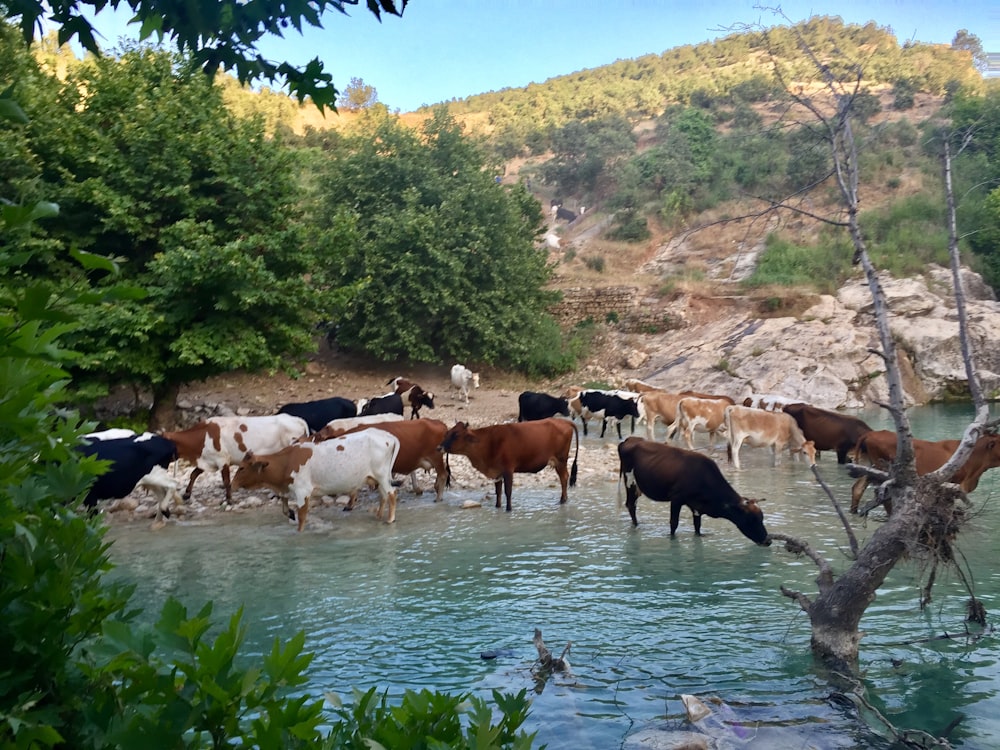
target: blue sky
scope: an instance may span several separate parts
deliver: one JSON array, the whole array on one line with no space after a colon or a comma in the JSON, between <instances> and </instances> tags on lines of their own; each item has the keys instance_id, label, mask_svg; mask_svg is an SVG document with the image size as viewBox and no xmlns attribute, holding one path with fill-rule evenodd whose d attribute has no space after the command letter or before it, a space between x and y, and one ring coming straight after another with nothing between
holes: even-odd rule
<instances>
[{"instance_id":1,"label":"blue sky","mask_svg":"<svg viewBox=\"0 0 1000 750\"><path fill-rule=\"evenodd\" d=\"M384 17L380 24L361 1L348 17L332 11L323 17L324 29L309 29L303 36L291 29L286 39L272 39L261 45L261 52L270 59L285 60L301 65L318 56L341 89L355 76L377 89L379 99L392 110L411 111L417 107L508 87L518 87L558 76L688 44L696 44L733 33L735 25L758 23L774 25L784 21L754 0L718 0L712 3L641 0L411 0L402 18ZM779 3L786 16L794 23L815 15L835 15L850 23L874 23L892 28L898 39L934 43L950 43L956 31L963 28L980 37L986 52L1000 52L1000 3L981 0L914 2L903 0L843 0L823 6L799 0ZM103 11L94 21L111 48L126 30L120 16Z\"/></svg>"}]
</instances>

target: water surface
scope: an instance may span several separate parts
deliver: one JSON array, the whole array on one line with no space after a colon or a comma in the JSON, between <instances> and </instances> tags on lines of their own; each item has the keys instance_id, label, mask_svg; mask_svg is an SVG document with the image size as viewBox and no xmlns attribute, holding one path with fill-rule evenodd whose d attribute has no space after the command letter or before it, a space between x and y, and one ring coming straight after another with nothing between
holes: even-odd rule
<instances>
[{"instance_id":1,"label":"water surface","mask_svg":"<svg viewBox=\"0 0 1000 750\"><path fill-rule=\"evenodd\" d=\"M390 527L361 512L319 511L315 526L300 535L273 508L213 522L176 524L154 533L138 526L112 529L115 575L138 584L136 601L153 618L168 595L179 597L191 610L212 598L220 621L239 606L245 606L251 652L259 652L302 629L315 656L308 689L315 694L378 687L397 697L405 688L428 688L454 692L529 689L534 701L529 725L550 748L615 748L632 732L651 726L685 728L681 693L722 698L737 725L732 741L767 748L878 748L890 746L850 709L830 698L831 688L810 658L808 620L779 587L815 593L815 566L779 547L757 548L727 522L706 518L703 537L695 538L686 509L676 538L669 537L669 506L639 499L639 528L632 527L609 471L605 480L589 479L571 491L569 504L559 507L557 490L514 487L514 512L460 508L463 500L482 498L482 491L450 490L441 504L403 492L396 523ZM952 742L967 748L1000 747L1000 681L995 638L939 638L963 632L966 593L953 572L939 572L932 606L920 612L916 585L922 572L911 564L896 568L863 619L862 657L869 699L898 726L940 732L961 714ZM744 448L741 472L726 466L723 450L712 454L741 494L763 498L767 529L807 538L842 570L846 543L835 514L805 464L785 460L774 470L767 451ZM997 506L1000 472L987 473L973 497L981 514L960 541L968 571L991 617L1000 611L1000 539ZM913 411L915 435L929 439L959 436L971 410L936 406ZM572 673L538 685L532 677L535 627L557 655L569 641ZM846 504L851 481L831 453L821 460L822 474ZM879 526L874 518L851 520L862 542ZM881 413L862 414L876 429L888 425Z\"/></svg>"}]
</instances>

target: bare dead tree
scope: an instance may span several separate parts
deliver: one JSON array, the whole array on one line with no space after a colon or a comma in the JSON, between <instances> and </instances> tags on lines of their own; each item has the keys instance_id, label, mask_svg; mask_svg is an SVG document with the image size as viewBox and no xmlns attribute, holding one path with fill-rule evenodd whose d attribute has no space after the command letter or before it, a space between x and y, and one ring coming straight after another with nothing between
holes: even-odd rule
<instances>
[{"instance_id":1,"label":"bare dead tree","mask_svg":"<svg viewBox=\"0 0 1000 750\"><path fill-rule=\"evenodd\" d=\"M800 36L800 49L817 71L818 94L784 79L780 64L775 60L775 72L792 101L808 115L813 129L823 138L829 149L831 168L828 177L836 187L840 199L839 216L820 220L843 227L852 241L854 263L862 268L874 304L874 324L880 345L875 352L884 362L888 396L887 407L897 431L897 456L887 475L871 469L871 475L880 478L879 496L892 502L893 512L860 550L852 543L853 561L843 572L837 573L833 565L806 541L783 535L772 535L785 543L787 551L809 557L818 567L817 594L781 589L809 615L813 654L841 674L857 675L860 638L859 622L892 568L903 559L926 559L931 562L932 578L938 562L951 563L955 558L952 545L968 515L963 492L946 481L967 459L986 422L987 412L983 404L967 330L949 173L950 161L945 151L946 180L951 228L950 248L961 322L960 332L967 373L977 410L976 419L967 427L958 450L940 470L920 477L915 469L913 438L905 408L902 377L890 324L891 313L878 273L870 257L859 218L860 197L858 155L851 110L863 82L863 65L842 59L837 50L821 51L813 48ZM800 208L798 193L791 202L771 200L761 213L790 210L820 218ZM771 9L787 21L780 10Z\"/></svg>"}]
</instances>

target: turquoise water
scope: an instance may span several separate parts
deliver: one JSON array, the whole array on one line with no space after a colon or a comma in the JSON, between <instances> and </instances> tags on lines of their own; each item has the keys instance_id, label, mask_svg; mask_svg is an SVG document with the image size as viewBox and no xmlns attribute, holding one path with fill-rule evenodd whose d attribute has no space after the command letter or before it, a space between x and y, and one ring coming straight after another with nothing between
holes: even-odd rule
<instances>
[{"instance_id":1,"label":"turquoise water","mask_svg":"<svg viewBox=\"0 0 1000 750\"><path fill-rule=\"evenodd\" d=\"M830 699L830 685L811 662L808 619L780 591L780 586L815 593L815 566L775 546L757 548L725 521L705 519L703 538L695 538L686 509L675 539L669 537L669 506L639 499L637 529L616 501L615 458L605 481L585 480L560 507L554 489L515 489L514 512L460 508L463 500L482 498L482 490L450 490L441 504L405 493L394 526L377 523L370 514L322 511L326 524L300 535L273 508L212 523L172 525L156 533L140 527L113 528L116 574L137 584L136 602L154 615L169 594L195 608L212 598L219 618L245 605L251 652L269 649L273 640L304 630L315 659L309 673L311 693L379 686L397 697L406 687L475 692L530 690L534 703L529 725L550 748L616 748L631 733L650 726L685 728L681 693L720 697L739 726L732 740L766 748L878 748L890 745L850 708ZM920 570L903 564L894 571L863 619L862 661L869 699L899 727L939 732L961 715L952 743L967 748L1000 747L1000 681L996 637L937 639L963 632L966 594L955 573L940 570L931 606L921 613L916 586ZM744 448L744 470L731 470L720 451L713 454L741 494L763 498L767 529L807 538L842 570L846 543L835 514L805 464L787 460L772 470L768 451ZM1000 610L999 471L987 473L973 497L980 514L959 543L991 620ZM957 437L969 416L968 408L927 407L913 412L915 435L929 439ZM556 654L570 641L572 673L536 685L531 672L535 627ZM824 477L847 505L851 480L830 454L820 462ZM874 518L851 520L862 542L879 524ZM881 414L861 414L875 428L889 425ZM501 655L488 661L479 656L492 649Z\"/></svg>"}]
</instances>

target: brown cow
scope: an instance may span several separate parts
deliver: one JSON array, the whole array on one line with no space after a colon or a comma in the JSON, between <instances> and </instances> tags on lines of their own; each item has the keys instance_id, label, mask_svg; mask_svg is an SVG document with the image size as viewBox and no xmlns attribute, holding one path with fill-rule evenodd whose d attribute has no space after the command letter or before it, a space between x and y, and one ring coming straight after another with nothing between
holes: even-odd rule
<instances>
[{"instance_id":1,"label":"brown cow","mask_svg":"<svg viewBox=\"0 0 1000 750\"><path fill-rule=\"evenodd\" d=\"M975 444L969 458L952 476L949 481L960 485L963 492L970 493L976 489L982 475L986 470L1000 466L1000 436L989 434L980 437ZM887 470L896 456L897 436L895 432L881 430L869 432L860 438L855 449L856 461L866 456L874 467ZM917 474L922 476L938 469L946 463L957 449L961 441L952 439L933 441L914 439L913 444ZM861 476L852 487L851 512L857 512L860 500L869 482L869 477Z\"/></svg>"},{"instance_id":2,"label":"brown cow","mask_svg":"<svg viewBox=\"0 0 1000 750\"><path fill-rule=\"evenodd\" d=\"M667 428L667 434L666 439L670 439L678 427L677 418L677 405L682 398L692 398L717 399L729 404L735 403L730 397L707 394L687 390L679 393L671 393L663 391L652 391L642 393L639 398L638 407L641 421L646 421L647 439L653 439L656 419L661 419Z\"/></svg>"},{"instance_id":3,"label":"brown cow","mask_svg":"<svg viewBox=\"0 0 1000 750\"><path fill-rule=\"evenodd\" d=\"M352 434L363 430L378 429L394 435L399 441L400 447L392 468L393 473L410 475L412 491L416 494L422 494L422 490L417 484L416 473L419 468L428 471L434 470L436 474L435 487L436 494L435 503L442 500L445 486L450 484L450 471L443 453L437 450L448 430L446 423L433 419L420 419L408 421L395 421L356 425L346 430L340 431L336 430L336 423L332 423L319 432L323 440L335 437L339 434Z\"/></svg>"},{"instance_id":4,"label":"brown cow","mask_svg":"<svg viewBox=\"0 0 1000 750\"><path fill-rule=\"evenodd\" d=\"M847 463L847 455L854 448L861 436L870 431L871 427L859 418L819 408L803 403L797 403L784 406L783 411L793 417L807 440L813 441L818 461L821 450L836 450L839 465Z\"/></svg>"},{"instance_id":5,"label":"brown cow","mask_svg":"<svg viewBox=\"0 0 1000 750\"><path fill-rule=\"evenodd\" d=\"M732 404L724 400L715 398L703 398L686 396L677 403L676 413L677 429L683 439L688 450L693 450L693 432L696 430L708 432L709 436L709 449L714 448L717 433L725 431L725 409Z\"/></svg>"},{"instance_id":6,"label":"brown cow","mask_svg":"<svg viewBox=\"0 0 1000 750\"><path fill-rule=\"evenodd\" d=\"M729 459L738 470L740 466L739 451L744 442L753 447L770 447L772 451L772 465L776 466L781 452L787 445L790 455L800 454L805 455L810 465L815 463L815 447L811 441L806 440L796 422L790 415L780 412L773 412L745 406L732 405L725 408L725 422L727 434L727 451Z\"/></svg>"},{"instance_id":7,"label":"brown cow","mask_svg":"<svg viewBox=\"0 0 1000 750\"><path fill-rule=\"evenodd\" d=\"M631 436L619 444L620 479L624 481L627 497L626 502L633 524L637 526L636 503L639 495L643 494L655 501L670 502L670 534L675 535L682 506L686 505L692 510L695 535L701 535L701 515L707 515L716 518L724 518L734 523L743 535L760 545L769 545L771 542L763 522L763 514L755 500L741 497L727 481L716 463L703 454Z\"/></svg>"},{"instance_id":8,"label":"brown cow","mask_svg":"<svg viewBox=\"0 0 1000 750\"><path fill-rule=\"evenodd\" d=\"M536 421L501 424L472 429L465 423L459 422L447 432L439 447L440 451L467 456L474 468L495 482L496 507L501 508L501 483L506 496L506 510L510 513L513 473L536 473L549 466L555 467L561 483L560 504L567 502L567 482L571 487L576 485L579 435L575 424L564 419L549 418ZM567 470L569 451L575 435L576 449L571 472Z\"/></svg>"}]
</instances>

